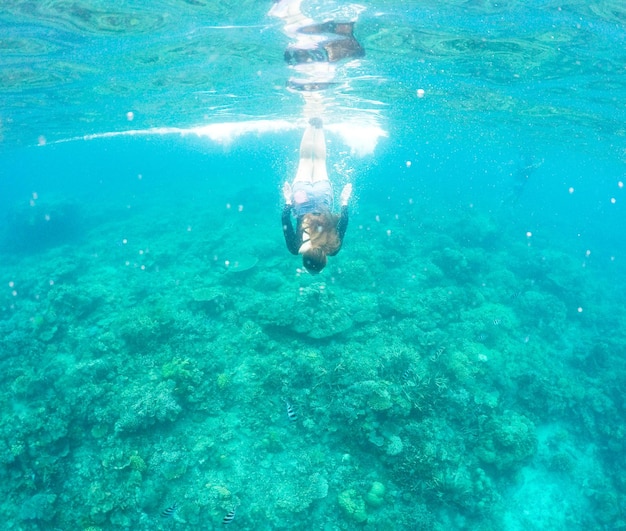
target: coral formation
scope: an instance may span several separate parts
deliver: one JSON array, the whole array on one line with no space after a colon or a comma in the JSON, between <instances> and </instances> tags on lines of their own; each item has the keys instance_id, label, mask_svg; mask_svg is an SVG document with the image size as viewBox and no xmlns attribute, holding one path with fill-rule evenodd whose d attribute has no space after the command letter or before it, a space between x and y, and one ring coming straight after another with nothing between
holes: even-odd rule
<instances>
[{"instance_id":1,"label":"coral formation","mask_svg":"<svg viewBox=\"0 0 626 531\"><path fill-rule=\"evenodd\" d=\"M384 502L384 497L386 490L384 485L380 482L375 481L372 484L365 498L366 504L374 508L379 508Z\"/></svg>"},{"instance_id":2,"label":"coral formation","mask_svg":"<svg viewBox=\"0 0 626 531\"><path fill-rule=\"evenodd\" d=\"M620 264L581 263L546 239L531 239L479 206L452 211L409 188L388 199L363 200L351 218L344 247L319 276L307 275L283 249L279 226L268 226L268 207L276 201L253 188L241 194L242 209L224 207L234 199L217 193L211 178L193 198L158 192L138 193L129 210L107 204L79 210L81 239L63 238L50 245L3 254L0 264L0 379L0 452L4 521L15 529L172 529L217 527L234 508L239 529L496 529L516 528L613 529L623 525L626 478L623 390L626 386L626 340L622 320L622 279L607 274ZM244 241L249 261L229 255L231 245Z\"/></svg>"},{"instance_id":3,"label":"coral formation","mask_svg":"<svg viewBox=\"0 0 626 531\"><path fill-rule=\"evenodd\" d=\"M501 416L493 417L484 424L479 444L476 450L478 456L483 462L493 465L499 469L508 469L521 466L526 460L533 456L537 448L537 442L534 425L528 418L510 411L504 411Z\"/></svg>"},{"instance_id":4,"label":"coral formation","mask_svg":"<svg viewBox=\"0 0 626 531\"><path fill-rule=\"evenodd\" d=\"M365 503L362 497L357 493L355 489L347 489L339 494L337 500L340 507L348 518L349 519L357 523L362 523L368 520L368 516L366 510Z\"/></svg>"}]
</instances>

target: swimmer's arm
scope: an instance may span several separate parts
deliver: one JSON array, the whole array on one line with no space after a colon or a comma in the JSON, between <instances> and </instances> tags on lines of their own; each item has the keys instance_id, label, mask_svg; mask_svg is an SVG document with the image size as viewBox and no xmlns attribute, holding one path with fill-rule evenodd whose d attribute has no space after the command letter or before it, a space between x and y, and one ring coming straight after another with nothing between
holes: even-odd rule
<instances>
[{"instance_id":1,"label":"swimmer's arm","mask_svg":"<svg viewBox=\"0 0 626 531\"><path fill-rule=\"evenodd\" d=\"M291 217L291 212L292 208L291 204L285 204L282 213L282 224L284 237L285 239L286 245L290 253L297 255L299 247L298 246L296 235L292 222Z\"/></svg>"},{"instance_id":2,"label":"swimmer's arm","mask_svg":"<svg viewBox=\"0 0 626 531\"><path fill-rule=\"evenodd\" d=\"M337 225L337 231L340 244L339 248L333 253L329 254L329 256L333 256L337 254L341 248L343 241L344 236L348 225L348 209L347 205L343 205L341 208L340 218Z\"/></svg>"},{"instance_id":3,"label":"swimmer's arm","mask_svg":"<svg viewBox=\"0 0 626 531\"><path fill-rule=\"evenodd\" d=\"M340 195L341 207L340 219L339 219L337 227L337 231L340 242L342 242L348 225L348 219L349 219L347 206L352 193L353 188L352 183L347 183L343 188Z\"/></svg>"},{"instance_id":4,"label":"swimmer's arm","mask_svg":"<svg viewBox=\"0 0 626 531\"><path fill-rule=\"evenodd\" d=\"M340 240L343 241L344 236L347 229L349 218L347 205L343 205L341 208L341 212L337 227L337 232Z\"/></svg>"},{"instance_id":5,"label":"swimmer's arm","mask_svg":"<svg viewBox=\"0 0 626 531\"><path fill-rule=\"evenodd\" d=\"M340 250L343 243L343 239L348 225L348 209L347 205L342 205L341 210L340 217L337 226L337 232L340 244L334 253L329 253L329 256L335 256Z\"/></svg>"}]
</instances>

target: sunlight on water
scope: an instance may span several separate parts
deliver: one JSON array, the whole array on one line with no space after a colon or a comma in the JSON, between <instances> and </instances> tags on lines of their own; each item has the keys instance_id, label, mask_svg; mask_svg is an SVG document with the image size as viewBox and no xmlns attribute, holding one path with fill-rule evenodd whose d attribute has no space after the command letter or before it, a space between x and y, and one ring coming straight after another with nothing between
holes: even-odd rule
<instances>
[{"instance_id":1,"label":"sunlight on water","mask_svg":"<svg viewBox=\"0 0 626 531\"><path fill-rule=\"evenodd\" d=\"M283 132L302 128L304 123L293 123L281 120L261 120L246 122L219 123L189 128L155 128L143 130L132 130L94 134L56 141L55 143L61 143L82 140L91 140L101 138L110 138L118 136L144 136L177 135L184 136L191 135L203 138L207 138L219 144L228 145L243 135L254 133L258 134ZM351 148L352 152L360 156L372 155L380 138L388 136L379 126L362 123L349 123L342 122L335 124L326 124L326 129L339 135L345 144Z\"/></svg>"}]
</instances>

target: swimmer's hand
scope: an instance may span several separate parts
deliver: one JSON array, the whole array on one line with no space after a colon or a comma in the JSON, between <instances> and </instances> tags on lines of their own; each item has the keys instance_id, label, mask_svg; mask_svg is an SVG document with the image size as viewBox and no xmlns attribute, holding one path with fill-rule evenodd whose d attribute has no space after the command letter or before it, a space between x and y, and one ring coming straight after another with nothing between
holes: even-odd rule
<instances>
[{"instance_id":1,"label":"swimmer's hand","mask_svg":"<svg viewBox=\"0 0 626 531\"><path fill-rule=\"evenodd\" d=\"M352 193L352 185L353 184L349 183L344 186L344 187L341 193L340 198L341 202L341 206L347 206L347 205Z\"/></svg>"},{"instance_id":2,"label":"swimmer's hand","mask_svg":"<svg viewBox=\"0 0 626 531\"><path fill-rule=\"evenodd\" d=\"M285 201L286 205L291 205L292 203L292 196L293 196L291 187L289 183L285 182L283 186L283 194Z\"/></svg>"}]
</instances>

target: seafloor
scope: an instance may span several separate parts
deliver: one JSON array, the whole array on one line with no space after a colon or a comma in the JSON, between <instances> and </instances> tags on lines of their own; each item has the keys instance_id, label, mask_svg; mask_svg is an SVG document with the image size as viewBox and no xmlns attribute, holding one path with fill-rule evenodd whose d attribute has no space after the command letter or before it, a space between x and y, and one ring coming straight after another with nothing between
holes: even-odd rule
<instances>
[{"instance_id":1,"label":"seafloor","mask_svg":"<svg viewBox=\"0 0 626 531\"><path fill-rule=\"evenodd\" d=\"M621 529L625 527L624 368L626 338L619 322L619 296L607 290L595 265L498 223L501 213L439 206L401 194L386 200L358 195L343 250L318 277L302 273L282 242L277 190L250 188L230 197L198 191L195 200L169 192L133 196L132 204L39 199L13 207L4 228L0 294L2 518L6 529L208 529L221 526L223 517L235 507L234 529L494 529Z\"/></svg>"}]
</instances>

